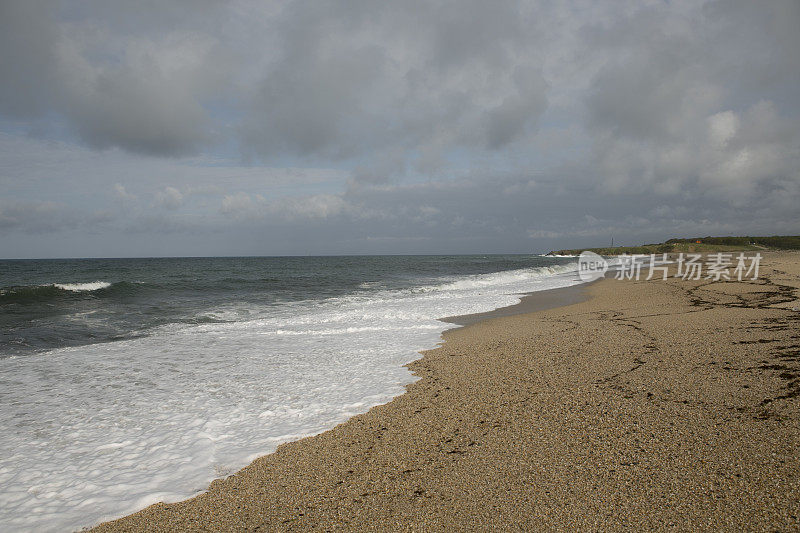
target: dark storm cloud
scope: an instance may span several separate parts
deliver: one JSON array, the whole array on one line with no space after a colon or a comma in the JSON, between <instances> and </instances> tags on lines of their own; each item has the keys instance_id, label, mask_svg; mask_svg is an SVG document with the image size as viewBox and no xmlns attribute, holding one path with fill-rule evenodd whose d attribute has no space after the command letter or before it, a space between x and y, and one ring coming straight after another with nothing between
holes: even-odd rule
<instances>
[{"instance_id":1,"label":"dark storm cloud","mask_svg":"<svg viewBox=\"0 0 800 533\"><path fill-rule=\"evenodd\" d=\"M52 19L53 14L46 2L35 0L27 2L0 2L0 85L0 112L15 118L37 115L46 110L52 97L51 90L56 90L54 73L57 67L57 60L55 56L55 47L58 37L58 30Z\"/></svg>"},{"instance_id":2,"label":"dark storm cloud","mask_svg":"<svg viewBox=\"0 0 800 533\"><path fill-rule=\"evenodd\" d=\"M535 38L529 19L515 2L416 3L335 2L291 4L280 17L278 58L269 68L250 100L255 112L244 122L245 142L259 153L270 155L285 152L342 158L401 147L413 158L421 150L445 150L460 147L498 149L521 137L527 129L535 126L546 105L546 87L536 55L526 55Z\"/></svg>"},{"instance_id":3,"label":"dark storm cloud","mask_svg":"<svg viewBox=\"0 0 800 533\"><path fill-rule=\"evenodd\" d=\"M88 145L99 148L120 147L132 152L154 155L175 155L194 151L210 138L212 128L205 105L224 94L224 82L228 69L216 35L198 32L196 26L173 26L163 32L153 32L151 28L164 24L163 18L178 23L176 7L205 9L205 5L183 2L150 4L150 11L140 4L120 4L113 10L106 4L33 1L3 2L0 8L0 46L3 51L0 61L0 111L13 118L63 117ZM76 19L84 11L88 18Z\"/></svg>"},{"instance_id":4,"label":"dark storm cloud","mask_svg":"<svg viewBox=\"0 0 800 533\"><path fill-rule=\"evenodd\" d=\"M0 160L0 185L5 186L0 232L57 230L60 224L24 222L26 208L42 220L60 220L45 206L58 204L75 217L63 227L83 228L82 224L134 228L138 235L169 226L174 234L248 234L266 250L284 253L330 252L524 250L537 246L578 244L613 234L638 239L709 233L790 233L800 231L800 31L800 4L796 0L746 1L461 1L199 2L180 0L138 2L17 1L0 3L0 116L45 139L70 131L66 149L0 136L0 145L8 147ZM299 167L297 175L270 167L260 180L258 165ZM150 156L204 155L171 163ZM118 216L113 225L96 214L111 210ZM254 165L229 162L231 151ZM236 240L226 235L224 251ZM29 155L16 153L23 143Z\"/></svg>"},{"instance_id":5,"label":"dark storm cloud","mask_svg":"<svg viewBox=\"0 0 800 533\"><path fill-rule=\"evenodd\" d=\"M515 2L374 3L362 2L292 3L272 11L242 4L223 11L218 5L176 1L152 3L149 9L114 3L4 2L1 31L6 58L1 66L4 113L16 117L36 117L53 111L63 116L87 144L100 148L117 146L133 152L168 156L197 150L213 138L223 122L237 120L233 115L212 117L211 108L221 102L245 117L240 126L244 150L267 156L288 153L342 158L399 146L411 152L422 148L444 150L460 146L500 149L532 129L546 106L546 86L538 59L527 51L535 42L531 16Z\"/></svg>"}]
</instances>

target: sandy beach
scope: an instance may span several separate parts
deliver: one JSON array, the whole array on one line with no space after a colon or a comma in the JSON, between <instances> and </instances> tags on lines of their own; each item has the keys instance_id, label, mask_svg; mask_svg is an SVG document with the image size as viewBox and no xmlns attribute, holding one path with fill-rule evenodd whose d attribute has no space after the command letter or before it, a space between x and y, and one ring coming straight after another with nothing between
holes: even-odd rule
<instances>
[{"instance_id":1,"label":"sandy beach","mask_svg":"<svg viewBox=\"0 0 800 533\"><path fill-rule=\"evenodd\" d=\"M608 530L800 530L800 368L800 253L764 252L759 280L747 282L675 279L646 281L602 280L571 294L556 308L551 303L488 316L445 334L443 346L427 352L409 367L421 378L402 396L319 435L283 445L230 477L213 482L206 493L181 503L154 505L133 515L100 525L95 531L218 531L335 529L424 531L505 529Z\"/></svg>"}]
</instances>

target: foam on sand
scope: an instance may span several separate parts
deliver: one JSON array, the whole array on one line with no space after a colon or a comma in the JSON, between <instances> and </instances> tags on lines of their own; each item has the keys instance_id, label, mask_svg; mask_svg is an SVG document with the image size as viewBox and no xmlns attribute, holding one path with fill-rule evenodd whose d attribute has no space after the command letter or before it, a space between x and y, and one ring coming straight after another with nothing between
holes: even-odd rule
<instances>
[{"instance_id":1,"label":"foam on sand","mask_svg":"<svg viewBox=\"0 0 800 533\"><path fill-rule=\"evenodd\" d=\"M55 350L34 356L3 359L0 365L0 440L4 453L0 460L0 531L61 531L83 527L132 512L157 501L178 501L203 490L212 479L233 473L256 457L273 451L279 443L317 433L404 392L404 386L415 379L403 365L417 358L420 350L436 346L442 331L453 326L435 318L480 312L516 303L522 293L577 284L574 265L555 269L529 268L494 274L452 277L438 283L410 289L366 292L324 300L287 303L240 314L259 318L191 325L175 324L161 327L140 338ZM97 290L108 284L100 282L65 285L66 290Z\"/></svg>"}]
</instances>

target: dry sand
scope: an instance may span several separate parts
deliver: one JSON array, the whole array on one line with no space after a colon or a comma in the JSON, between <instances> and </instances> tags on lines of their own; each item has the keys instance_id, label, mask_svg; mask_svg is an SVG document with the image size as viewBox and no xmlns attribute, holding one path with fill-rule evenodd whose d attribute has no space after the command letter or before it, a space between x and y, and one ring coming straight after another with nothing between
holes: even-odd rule
<instances>
[{"instance_id":1,"label":"dry sand","mask_svg":"<svg viewBox=\"0 0 800 533\"><path fill-rule=\"evenodd\" d=\"M766 253L760 279L754 282L666 281L599 281L588 288L589 301L530 314L490 319L445 334L446 343L409 366L423 379L408 387L408 393L317 436L286 444L227 479L212 483L207 493L182 503L155 505L128 517L99 526L101 531L256 530L357 529L361 530L546 529L618 530L623 529L800 530L800 312L796 311L800 280L800 253Z\"/></svg>"}]
</instances>

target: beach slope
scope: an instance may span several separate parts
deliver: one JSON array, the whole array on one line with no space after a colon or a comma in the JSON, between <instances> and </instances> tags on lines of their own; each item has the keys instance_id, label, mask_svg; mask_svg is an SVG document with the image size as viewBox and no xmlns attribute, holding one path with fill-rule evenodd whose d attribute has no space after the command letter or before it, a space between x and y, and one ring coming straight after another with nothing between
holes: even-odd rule
<instances>
[{"instance_id":1,"label":"beach slope","mask_svg":"<svg viewBox=\"0 0 800 533\"><path fill-rule=\"evenodd\" d=\"M766 253L760 279L747 282L699 280L601 281L588 287L588 301L538 312L490 319L445 334L445 343L409 366L421 379L408 387L408 393L317 436L284 445L234 475L212 483L205 494L177 504L157 504L133 515L100 525L98 531L369 529L374 530L435 530L504 528L547 529L658 529L791 530L800 528L800 314L796 311L800 272L799 253Z\"/></svg>"}]
</instances>

